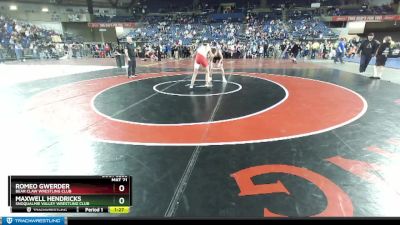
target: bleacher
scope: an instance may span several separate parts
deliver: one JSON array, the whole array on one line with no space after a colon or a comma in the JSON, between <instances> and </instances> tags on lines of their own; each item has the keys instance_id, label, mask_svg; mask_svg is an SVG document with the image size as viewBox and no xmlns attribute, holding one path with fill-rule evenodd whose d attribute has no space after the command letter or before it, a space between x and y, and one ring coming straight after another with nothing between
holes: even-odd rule
<instances>
[{"instance_id":1,"label":"bleacher","mask_svg":"<svg viewBox=\"0 0 400 225\"><path fill-rule=\"evenodd\" d=\"M218 13L210 14L209 16L211 21L214 22L220 22L230 20L228 21L237 22L241 22L244 20L245 16L245 14L240 12L238 13Z\"/></svg>"},{"instance_id":2,"label":"bleacher","mask_svg":"<svg viewBox=\"0 0 400 225\"><path fill-rule=\"evenodd\" d=\"M365 8L364 8L342 9L338 8L330 10L328 14L332 16L337 16L356 15L389 15L396 14L396 13L393 8L387 5L382 5L384 6L377 6Z\"/></svg>"}]
</instances>

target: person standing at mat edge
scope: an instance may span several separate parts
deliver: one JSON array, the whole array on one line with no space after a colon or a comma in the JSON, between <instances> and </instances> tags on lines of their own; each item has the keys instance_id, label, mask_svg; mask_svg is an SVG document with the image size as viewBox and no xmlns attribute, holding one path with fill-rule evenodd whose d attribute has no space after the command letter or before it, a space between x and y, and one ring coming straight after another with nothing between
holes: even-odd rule
<instances>
[{"instance_id":1,"label":"person standing at mat edge","mask_svg":"<svg viewBox=\"0 0 400 225\"><path fill-rule=\"evenodd\" d=\"M391 52L392 39L390 36L386 36L383 40L383 43L379 46L377 51L376 54L376 63L374 67L374 75L372 76L370 76L370 78L375 79L381 79L383 71L384 65L385 67L386 61L388 56Z\"/></svg>"},{"instance_id":2,"label":"person standing at mat edge","mask_svg":"<svg viewBox=\"0 0 400 225\"><path fill-rule=\"evenodd\" d=\"M135 77L136 64L135 51L135 45L133 42L132 37L127 36L127 43L125 47L125 56L127 59L128 69L127 67L128 74L128 78L133 77Z\"/></svg>"},{"instance_id":3,"label":"person standing at mat edge","mask_svg":"<svg viewBox=\"0 0 400 225\"><path fill-rule=\"evenodd\" d=\"M372 33L368 34L368 39L363 41L360 46L360 47L357 52L357 54L360 54L361 52L360 65L359 70L360 74L364 74L368 65L369 64L371 59L376 52L377 49L379 45L379 42L374 39L374 35L375 34Z\"/></svg>"},{"instance_id":4,"label":"person standing at mat edge","mask_svg":"<svg viewBox=\"0 0 400 225\"><path fill-rule=\"evenodd\" d=\"M338 47L336 49L336 56L334 60L335 65L338 62L336 61L340 61L341 64L344 64L343 59L344 54L346 49L345 46L345 42L344 38L340 38L340 40L338 44Z\"/></svg>"}]
</instances>

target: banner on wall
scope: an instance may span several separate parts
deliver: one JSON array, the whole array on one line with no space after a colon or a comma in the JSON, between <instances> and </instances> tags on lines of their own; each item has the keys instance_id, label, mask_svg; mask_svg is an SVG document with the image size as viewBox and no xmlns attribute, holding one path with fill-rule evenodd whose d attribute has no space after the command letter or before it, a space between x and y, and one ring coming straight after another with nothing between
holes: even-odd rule
<instances>
[{"instance_id":1,"label":"banner on wall","mask_svg":"<svg viewBox=\"0 0 400 225\"><path fill-rule=\"evenodd\" d=\"M334 16L332 17L332 21L336 22L341 21L372 21L376 22L389 21L395 21L400 20L400 15L372 15L368 16Z\"/></svg>"},{"instance_id":2,"label":"banner on wall","mask_svg":"<svg viewBox=\"0 0 400 225\"><path fill-rule=\"evenodd\" d=\"M135 23L129 22L122 22L120 23L88 23L88 26L91 28L113 28L118 27L129 28L133 28L135 27Z\"/></svg>"}]
</instances>

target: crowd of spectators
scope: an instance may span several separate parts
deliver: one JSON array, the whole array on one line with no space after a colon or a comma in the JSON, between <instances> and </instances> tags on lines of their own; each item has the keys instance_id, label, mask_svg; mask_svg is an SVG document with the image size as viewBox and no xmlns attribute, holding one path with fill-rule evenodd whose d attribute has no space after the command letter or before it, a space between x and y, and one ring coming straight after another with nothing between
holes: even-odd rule
<instances>
[{"instance_id":1,"label":"crowd of spectators","mask_svg":"<svg viewBox=\"0 0 400 225\"><path fill-rule=\"evenodd\" d=\"M127 34L139 43L146 43L147 49L140 52L152 52L158 45L165 56L174 56L173 52L178 52L178 57L183 57L191 54L179 54L182 52L190 52L190 46L200 41L218 41L227 57L232 57L240 55L245 55L251 57L258 56L261 51L264 57L264 52L268 52L268 46L273 46L282 44L285 40L293 40L304 41L308 39L334 39L338 36L323 23L317 19L312 18L311 15L307 17L293 17L286 23L277 16L273 14L258 14L248 13L244 19L244 22L234 22L229 19L219 22L212 22L203 17L197 18L192 15L186 16L184 15L149 17L146 25ZM178 50L181 48L189 51Z\"/></svg>"},{"instance_id":2,"label":"crowd of spectators","mask_svg":"<svg viewBox=\"0 0 400 225\"><path fill-rule=\"evenodd\" d=\"M343 57L350 58L354 58L361 42L361 38L355 38L347 40L343 38L340 40L317 39L313 40L285 39L281 40L265 39L260 42L251 42L238 40L234 42L218 42L219 45L225 58L243 59L250 58L263 58L288 59L294 56L300 59L308 60L312 60L316 59L321 60L336 60L340 57L340 62ZM162 44L158 45L152 45L148 44L138 47L138 57L143 58L149 58L153 60L161 60L161 58L172 58L176 59L192 57L198 44L184 45L176 43L171 46ZM393 50L390 57L399 57L400 42L398 42L393 44ZM340 56L338 55L338 50L341 46Z\"/></svg>"},{"instance_id":3,"label":"crowd of spectators","mask_svg":"<svg viewBox=\"0 0 400 225\"><path fill-rule=\"evenodd\" d=\"M215 39L219 41L229 42L232 38L246 37L251 40L263 38L274 39L285 39L291 34L299 39L310 38L331 38L338 37L324 23L316 19L310 17L302 19L290 20L285 23L280 19L272 19L267 15L261 18L250 14L245 19L244 23L233 22L228 19L221 22L217 22L213 23L205 19L198 19L197 17L189 16L186 17L182 16L176 18L166 17L149 18L153 21L159 21L155 23L148 23L148 25L131 32L129 35L145 42L172 42L171 39L180 40L184 43L191 43L195 40L200 38L207 39Z\"/></svg>"},{"instance_id":4,"label":"crowd of spectators","mask_svg":"<svg viewBox=\"0 0 400 225\"><path fill-rule=\"evenodd\" d=\"M274 11L267 13L243 13L242 19L233 18L232 15L242 15L234 7L229 12L217 18L211 13L194 14L176 13L172 15L147 16L140 18L143 26L130 32L127 36L131 36L138 45L138 55L146 58L158 58L162 57L181 58L190 57L194 51L199 41L218 41L226 58L286 57L291 50L291 46L300 47L299 56L309 58L332 58L338 36L324 23L318 19L320 11L312 10L290 10L284 22L282 12ZM26 23L0 16L0 62L4 61L5 56L23 61L28 54L33 58L38 58L83 57L87 56L98 57L112 57L114 51L118 47L113 43L103 43L83 44L83 42L69 41L67 44L57 32ZM382 11L389 12L390 6L380 6L367 9L377 13ZM358 46L351 41L347 50L351 57ZM332 10L331 13L340 14L344 10ZM211 6L206 4L199 6L203 9Z\"/></svg>"},{"instance_id":5,"label":"crowd of spectators","mask_svg":"<svg viewBox=\"0 0 400 225\"><path fill-rule=\"evenodd\" d=\"M391 5L372 6L364 5L364 7L357 8L353 9L347 9L335 8L335 7L328 10L327 13L328 16L336 16L357 15L389 15L396 14L396 13Z\"/></svg>"},{"instance_id":6,"label":"crowd of spectators","mask_svg":"<svg viewBox=\"0 0 400 225\"><path fill-rule=\"evenodd\" d=\"M67 38L53 30L44 28L25 22L18 21L14 19L9 18L0 15L0 63L4 63L6 59L18 60L23 62L27 59L49 59L70 58L79 58L89 56L100 57L98 52L102 52L98 49L94 48L94 44L85 44L81 41L78 42L79 37L72 38L68 38L68 42L64 40ZM111 50L104 52L106 52L105 56L111 56ZM104 44L99 46L100 50L103 48Z\"/></svg>"},{"instance_id":7,"label":"crowd of spectators","mask_svg":"<svg viewBox=\"0 0 400 225\"><path fill-rule=\"evenodd\" d=\"M3 61L6 56L19 60L24 61L26 55L31 55L37 58L48 58L57 57L57 49L54 43L60 41L61 41L62 36L53 30L44 29L40 27L28 23L20 22L0 15L0 46L1 52L0 57Z\"/></svg>"}]
</instances>

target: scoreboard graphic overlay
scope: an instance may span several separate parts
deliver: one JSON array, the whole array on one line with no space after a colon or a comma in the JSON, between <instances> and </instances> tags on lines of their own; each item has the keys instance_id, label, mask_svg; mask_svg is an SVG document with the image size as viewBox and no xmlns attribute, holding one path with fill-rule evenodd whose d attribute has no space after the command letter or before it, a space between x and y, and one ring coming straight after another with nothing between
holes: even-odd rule
<instances>
[{"instance_id":1,"label":"scoreboard graphic overlay","mask_svg":"<svg viewBox=\"0 0 400 225\"><path fill-rule=\"evenodd\" d=\"M8 204L12 213L114 213L118 214L123 213L129 213L132 202L132 195L131 176L8 176L9 196Z\"/></svg>"}]
</instances>

